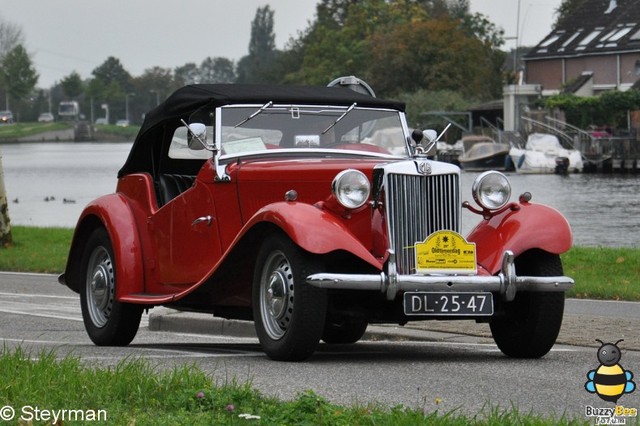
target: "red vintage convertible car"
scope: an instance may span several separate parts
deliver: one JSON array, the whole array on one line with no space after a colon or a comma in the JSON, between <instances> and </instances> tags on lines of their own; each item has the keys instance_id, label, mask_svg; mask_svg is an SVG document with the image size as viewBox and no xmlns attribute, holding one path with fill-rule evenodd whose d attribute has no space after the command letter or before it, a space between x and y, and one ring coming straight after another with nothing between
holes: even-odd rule
<instances>
[{"instance_id":1,"label":"red vintage convertible car","mask_svg":"<svg viewBox=\"0 0 640 426\"><path fill-rule=\"evenodd\" d=\"M559 255L570 248L573 239L567 220L553 208L531 203L529 193L512 203L509 180L500 172L485 172L475 180L471 195L477 204L462 203L459 167L429 159L421 131L409 132L402 104L359 93L337 84L333 87L246 85L191 85L178 90L147 116L119 174L116 192L89 203L78 220L65 271L59 281L80 294L85 330L96 345L128 345L136 335L142 311L159 305L228 318L253 320L263 350L274 360L305 360L313 354L319 343L354 343L362 337L368 324L426 320L467 319L488 322L498 347L510 357L542 357L552 348L560 328L564 309L564 292L574 281L564 275ZM465 237L461 235L461 210L466 207L479 214L479 224Z\"/></svg>"}]
</instances>

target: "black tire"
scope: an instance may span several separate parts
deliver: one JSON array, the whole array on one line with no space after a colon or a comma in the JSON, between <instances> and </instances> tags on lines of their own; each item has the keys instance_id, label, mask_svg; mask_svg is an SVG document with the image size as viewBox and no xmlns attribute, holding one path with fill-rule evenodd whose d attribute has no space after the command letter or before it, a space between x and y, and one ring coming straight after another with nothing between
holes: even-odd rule
<instances>
[{"instance_id":1,"label":"black tire","mask_svg":"<svg viewBox=\"0 0 640 426\"><path fill-rule=\"evenodd\" d=\"M302 250L283 234L277 233L266 238L259 252L255 268L252 299L255 328L263 350L271 359L281 361L302 361L311 356L317 347L323 332L327 308L327 295L325 290L313 287L305 282L307 276L320 270L318 259Z\"/></svg>"},{"instance_id":2,"label":"black tire","mask_svg":"<svg viewBox=\"0 0 640 426\"><path fill-rule=\"evenodd\" d=\"M348 318L337 321L327 320L322 337L323 341L328 344L350 344L355 343L361 339L367 329L368 323L365 318Z\"/></svg>"},{"instance_id":3,"label":"black tire","mask_svg":"<svg viewBox=\"0 0 640 426\"><path fill-rule=\"evenodd\" d=\"M91 340L98 346L126 346L133 340L139 327L143 308L138 305L121 303L115 300L116 283L114 258L112 245L109 236L104 228L98 228L92 232L87 242L81 263L83 279L80 288L81 307L85 328Z\"/></svg>"},{"instance_id":4,"label":"black tire","mask_svg":"<svg viewBox=\"0 0 640 426\"><path fill-rule=\"evenodd\" d=\"M514 301L502 304L506 314L489 323L495 343L506 356L517 358L539 358L547 354L554 345L560 330L563 317L565 297L564 292L521 292L516 295ZM539 250L531 250L518 257L515 262L517 276L555 276L564 275L560 256Z\"/></svg>"}]
</instances>

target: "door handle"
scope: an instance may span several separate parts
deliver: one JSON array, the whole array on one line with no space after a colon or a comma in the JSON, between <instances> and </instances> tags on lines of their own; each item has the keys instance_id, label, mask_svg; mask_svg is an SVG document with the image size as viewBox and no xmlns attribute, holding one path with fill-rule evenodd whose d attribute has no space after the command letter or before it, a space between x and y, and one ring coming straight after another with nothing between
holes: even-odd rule
<instances>
[{"instance_id":1,"label":"door handle","mask_svg":"<svg viewBox=\"0 0 640 426\"><path fill-rule=\"evenodd\" d=\"M208 227L209 225L210 227L213 218L212 217L211 215L206 215L208 216L203 216L196 219L192 222L192 227L204 222L206 222Z\"/></svg>"}]
</instances>

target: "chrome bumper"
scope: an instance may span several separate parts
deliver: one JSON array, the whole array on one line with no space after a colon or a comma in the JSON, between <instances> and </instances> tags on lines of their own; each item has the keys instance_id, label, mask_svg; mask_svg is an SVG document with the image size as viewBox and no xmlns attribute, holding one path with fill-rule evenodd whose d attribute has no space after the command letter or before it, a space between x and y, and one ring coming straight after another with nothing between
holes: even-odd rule
<instances>
[{"instance_id":1,"label":"chrome bumper","mask_svg":"<svg viewBox=\"0 0 640 426\"><path fill-rule=\"evenodd\" d=\"M370 274L345 274L323 273L314 274L307 277L307 283L320 288L354 290L376 290L386 293L387 300L394 300L399 291L421 291L454 292L485 291L500 294L505 301L512 301L518 291L549 292L557 292L566 291L574 285L574 279L564 276L515 276L514 256L511 251L506 251L503 256L501 272L494 276L433 275L399 275L395 272L393 254L390 260L388 273L383 272L378 275Z\"/></svg>"}]
</instances>

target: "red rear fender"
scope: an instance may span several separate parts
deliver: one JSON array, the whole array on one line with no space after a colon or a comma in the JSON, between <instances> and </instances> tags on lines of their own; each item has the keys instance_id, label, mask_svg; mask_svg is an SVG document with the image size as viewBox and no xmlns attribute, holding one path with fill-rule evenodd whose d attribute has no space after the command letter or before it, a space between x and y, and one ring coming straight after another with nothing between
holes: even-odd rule
<instances>
[{"instance_id":1,"label":"red rear fender","mask_svg":"<svg viewBox=\"0 0 640 426\"><path fill-rule=\"evenodd\" d=\"M115 258L117 287L116 288L116 297L119 301L122 296L132 293L140 293L144 291L144 279L142 249L136 224L133 214L125 198L118 194L111 194L96 199L86 206L81 215L75 230L65 274L65 281L71 289L78 291L82 279L81 262L82 254L85 249L85 244L92 231L98 227L104 227L107 231L111 240Z\"/></svg>"},{"instance_id":2,"label":"red rear fender","mask_svg":"<svg viewBox=\"0 0 640 426\"><path fill-rule=\"evenodd\" d=\"M516 211L507 211L488 220L484 220L472 230L467 238L468 241L476 243L477 257L478 263L493 274L499 271L504 250L511 250L516 256L528 250L536 248L555 254L561 254L570 249L572 244L572 233L569 223L563 215L553 208L543 205L527 203L522 203Z\"/></svg>"}]
</instances>

